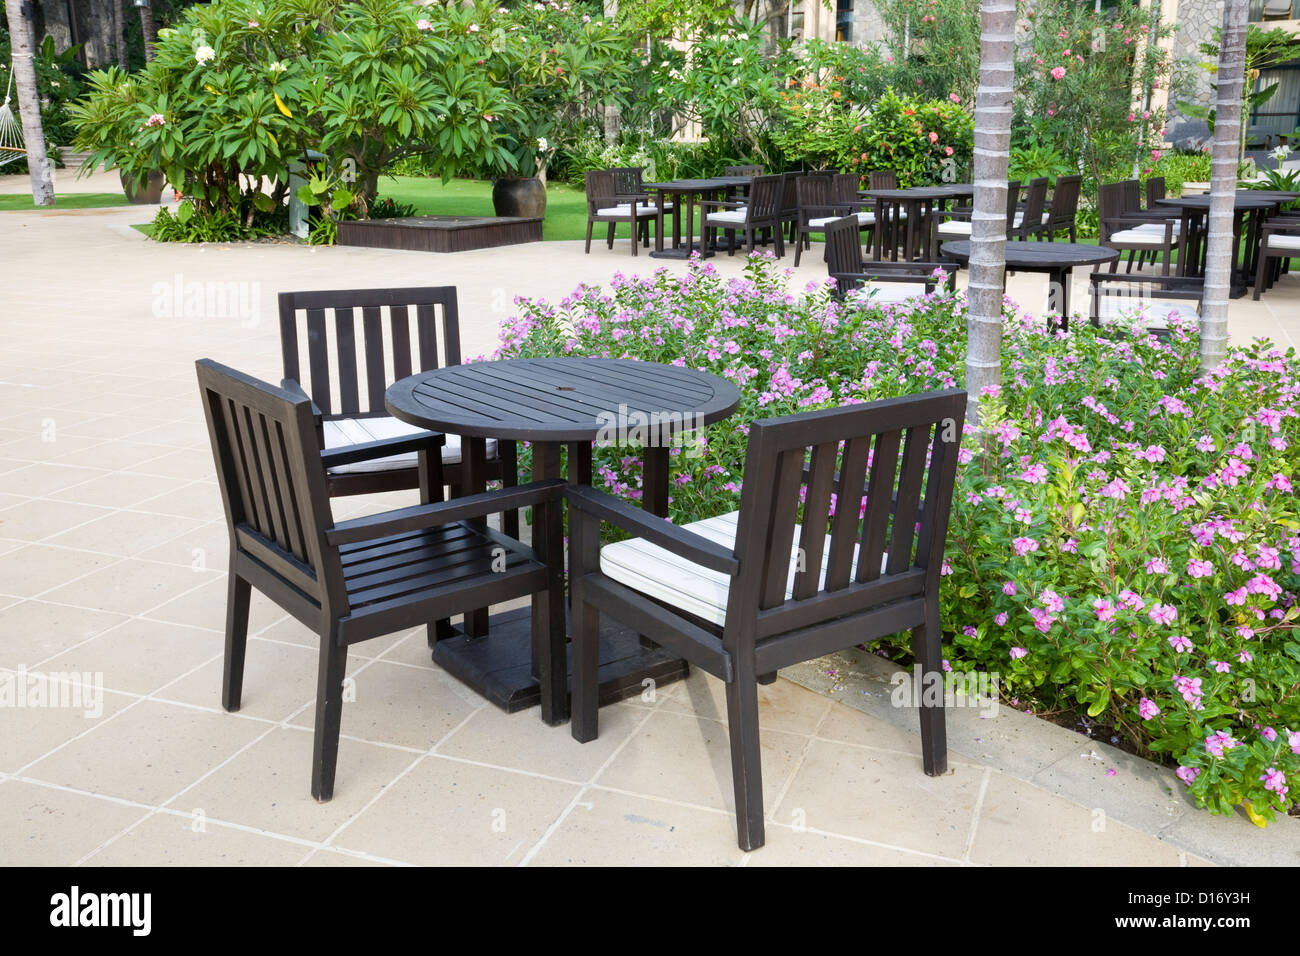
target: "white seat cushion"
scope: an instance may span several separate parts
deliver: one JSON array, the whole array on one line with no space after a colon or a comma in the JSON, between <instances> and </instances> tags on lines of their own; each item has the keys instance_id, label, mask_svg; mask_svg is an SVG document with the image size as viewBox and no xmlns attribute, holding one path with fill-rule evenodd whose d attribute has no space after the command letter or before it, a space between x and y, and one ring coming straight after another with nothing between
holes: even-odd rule
<instances>
[{"instance_id":1,"label":"white seat cushion","mask_svg":"<svg viewBox=\"0 0 1300 956\"><path fill-rule=\"evenodd\" d=\"M324 443L326 449L330 449L413 435L427 430L386 416L370 418L329 420L323 422ZM416 467L418 459L417 453L411 452L329 468L329 475L358 474ZM458 464L461 460L461 443L459 435L446 434L442 453L443 464ZM492 459L497 456L497 443L495 439L487 439L487 458Z\"/></svg>"},{"instance_id":2,"label":"white seat cushion","mask_svg":"<svg viewBox=\"0 0 1300 956\"><path fill-rule=\"evenodd\" d=\"M1132 231L1146 232L1152 234L1163 236L1166 227L1162 224L1151 222L1153 223L1144 223L1134 227ZM1181 226L1181 221L1174 221L1172 233L1175 237L1180 234Z\"/></svg>"},{"instance_id":3,"label":"white seat cushion","mask_svg":"<svg viewBox=\"0 0 1300 956\"><path fill-rule=\"evenodd\" d=\"M925 295L925 287L923 283L905 283L887 282L879 283L869 282L858 291L859 296L867 298L874 303L884 303L889 304L906 302Z\"/></svg>"},{"instance_id":4,"label":"white seat cushion","mask_svg":"<svg viewBox=\"0 0 1300 956\"><path fill-rule=\"evenodd\" d=\"M702 567L642 539L629 539L601 548L600 569L608 577L659 601L720 626L724 625L730 580L728 575ZM685 524L682 528L729 548L734 548L739 511ZM790 569L785 592L787 600L792 595L798 550L797 541L791 548ZM829 534L825 540L820 584L824 584L830 545ZM856 570L858 549L855 545L852 575ZM887 555L882 558L882 574L887 560Z\"/></svg>"},{"instance_id":5,"label":"white seat cushion","mask_svg":"<svg viewBox=\"0 0 1300 956\"><path fill-rule=\"evenodd\" d=\"M1112 233L1108 241L1110 243L1128 246L1160 247L1164 246L1164 235L1163 230L1156 232L1143 231L1139 229L1128 229Z\"/></svg>"},{"instance_id":6,"label":"white seat cushion","mask_svg":"<svg viewBox=\"0 0 1300 956\"><path fill-rule=\"evenodd\" d=\"M844 217L833 216L831 217L826 217L810 219L808 224L810 229L816 229L823 228L832 222ZM860 226L869 226L874 225L876 220L874 214L863 211L859 211L855 213Z\"/></svg>"},{"instance_id":7,"label":"white seat cushion","mask_svg":"<svg viewBox=\"0 0 1300 956\"><path fill-rule=\"evenodd\" d=\"M1271 249L1288 250L1300 250L1300 235L1273 234L1268 236L1267 243L1267 247Z\"/></svg>"},{"instance_id":8,"label":"white seat cushion","mask_svg":"<svg viewBox=\"0 0 1300 956\"><path fill-rule=\"evenodd\" d=\"M972 223L968 220L949 220L940 224L937 228L937 234L942 237L952 238L956 237L969 238L972 233Z\"/></svg>"},{"instance_id":9,"label":"white seat cushion","mask_svg":"<svg viewBox=\"0 0 1300 956\"><path fill-rule=\"evenodd\" d=\"M617 208L625 211L629 208L631 204L627 202L622 203L618 203ZM673 202L666 201L663 207L665 211L671 211L673 208ZM643 204L643 206L649 206L649 208L658 208L652 203L650 204Z\"/></svg>"},{"instance_id":10,"label":"white seat cushion","mask_svg":"<svg viewBox=\"0 0 1300 956\"><path fill-rule=\"evenodd\" d=\"M597 210L596 216L607 216L627 219L630 214L630 204L621 204L614 207L608 207ZM658 210L656 206L640 204L635 208L637 217L652 215L657 215Z\"/></svg>"},{"instance_id":11,"label":"white seat cushion","mask_svg":"<svg viewBox=\"0 0 1300 956\"><path fill-rule=\"evenodd\" d=\"M721 225L745 225L747 218L747 209L740 209L738 210L727 210L708 214L706 220L706 224L712 225L716 224Z\"/></svg>"}]
</instances>

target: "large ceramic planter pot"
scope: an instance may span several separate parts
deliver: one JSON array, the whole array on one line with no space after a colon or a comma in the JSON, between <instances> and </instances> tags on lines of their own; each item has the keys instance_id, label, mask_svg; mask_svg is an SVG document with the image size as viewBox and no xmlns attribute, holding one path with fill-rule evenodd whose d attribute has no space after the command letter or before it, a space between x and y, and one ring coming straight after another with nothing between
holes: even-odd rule
<instances>
[{"instance_id":1,"label":"large ceramic planter pot","mask_svg":"<svg viewBox=\"0 0 1300 956\"><path fill-rule=\"evenodd\" d=\"M547 197L545 185L538 178L516 179L501 178L495 181L492 193L495 214L500 217L543 218L545 213Z\"/></svg>"},{"instance_id":2,"label":"large ceramic planter pot","mask_svg":"<svg viewBox=\"0 0 1300 956\"><path fill-rule=\"evenodd\" d=\"M125 171L120 171L120 179L124 193L130 202L134 204L158 204L161 200L161 196L165 183L165 178L162 172L158 171L151 172L143 186L137 185L138 181Z\"/></svg>"}]
</instances>

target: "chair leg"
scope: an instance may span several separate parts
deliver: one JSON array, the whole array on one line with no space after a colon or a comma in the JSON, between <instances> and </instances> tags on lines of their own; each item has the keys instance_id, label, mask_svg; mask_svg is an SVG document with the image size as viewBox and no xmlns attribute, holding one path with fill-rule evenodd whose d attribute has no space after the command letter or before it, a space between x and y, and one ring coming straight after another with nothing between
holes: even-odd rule
<instances>
[{"instance_id":1,"label":"chair leg","mask_svg":"<svg viewBox=\"0 0 1300 956\"><path fill-rule=\"evenodd\" d=\"M593 220L589 220L587 225L585 249L586 254L590 254L591 243L593 234L594 222Z\"/></svg>"},{"instance_id":2,"label":"chair leg","mask_svg":"<svg viewBox=\"0 0 1300 956\"><path fill-rule=\"evenodd\" d=\"M1130 249L1126 269L1126 273L1131 274L1135 255L1135 251Z\"/></svg>"},{"instance_id":3,"label":"chair leg","mask_svg":"<svg viewBox=\"0 0 1300 956\"><path fill-rule=\"evenodd\" d=\"M739 847L748 852L763 846L765 841L758 715L757 685L752 674L737 674L735 679L726 685L726 697Z\"/></svg>"},{"instance_id":4,"label":"chair leg","mask_svg":"<svg viewBox=\"0 0 1300 956\"><path fill-rule=\"evenodd\" d=\"M797 230L794 241L795 249L794 264L797 268L800 262L801 254L804 244L803 234Z\"/></svg>"},{"instance_id":5,"label":"chair leg","mask_svg":"<svg viewBox=\"0 0 1300 956\"><path fill-rule=\"evenodd\" d=\"M934 598L926 602L926 623L912 630L914 654L921 667L922 679L920 716L923 768L926 775L937 776L947 773L946 729L945 725L941 639L938 600ZM932 681L938 681L939 692L937 705L933 693L924 693Z\"/></svg>"},{"instance_id":6,"label":"chair leg","mask_svg":"<svg viewBox=\"0 0 1300 956\"><path fill-rule=\"evenodd\" d=\"M761 685L769 685L775 683L778 676L778 672L774 671L769 673L758 675L757 679L757 683Z\"/></svg>"},{"instance_id":7,"label":"chair leg","mask_svg":"<svg viewBox=\"0 0 1300 956\"><path fill-rule=\"evenodd\" d=\"M341 722L343 683L345 672L347 648L339 644L337 630L331 626L321 636L315 716L312 791L313 797L322 803L331 799L334 786Z\"/></svg>"},{"instance_id":8,"label":"chair leg","mask_svg":"<svg viewBox=\"0 0 1300 956\"><path fill-rule=\"evenodd\" d=\"M608 226L607 235L607 248L612 250L615 236L616 223L610 222Z\"/></svg>"},{"instance_id":9,"label":"chair leg","mask_svg":"<svg viewBox=\"0 0 1300 956\"><path fill-rule=\"evenodd\" d=\"M251 585L232 571L228 575L228 591L222 703L225 710L234 712L240 709L247 637L247 630Z\"/></svg>"},{"instance_id":10,"label":"chair leg","mask_svg":"<svg viewBox=\"0 0 1300 956\"><path fill-rule=\"evenodd\" d=\"M596 740L598 733L599 684L598 680L600 615L598 609L585 602L580 579L573 586L572 620L571 733L574 739L583 743Z\"/></svg>"},{"instance_id":11,"label":"chair leg","mask_svg":"<svg viewBox=\"0 0 1300 956\"><path fill-rule=\"evenodd\" d=\"M1266 266L1268 262L1268 256L1262 248L1259 254L1259 261L1257 266L1255 284L1252 297L1255 302L1259 300L1264 289Z\"/></svg>"},{"instance_id":12,"label":"chair leg","mask_svg":"<svg viewBox=\"0 0 1300 956\"><path fill-rule=\"evenodd\" d=\"M638 255L639 237L639 223L634 214L630 224L630 239L631 253L634 257Z\"/></svg>"}]
</instances>

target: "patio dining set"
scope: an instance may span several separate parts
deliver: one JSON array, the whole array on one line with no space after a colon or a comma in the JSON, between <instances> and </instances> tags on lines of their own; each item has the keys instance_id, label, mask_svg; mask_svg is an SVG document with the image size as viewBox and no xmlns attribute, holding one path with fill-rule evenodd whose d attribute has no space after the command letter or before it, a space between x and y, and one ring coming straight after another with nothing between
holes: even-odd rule
<instances>
[{"instance_id":1,"label":"patio dining set","mask_svg":"<svg viewBox=\"0 0 1300 956\"><path fill-rule=\"evenodd\" d=\"M435 662L493 704L511 712L537 706L546 725L569 723L576 742L598 737L600 707L684 676L692 664L724 682L739 847L750 851L765 843L757 686L774 681L780 668L906 630L923 674L937 680L941 664L938 587L966 400L964 391L951 390L749 422L739 510L678 526L668 521L672 447L735 414L741 397L731 382L692 368L594 357L553 357L461 363L456 288L436 287L288 293L279 296L284 379L276 385L204 358L196 369L231 541L222 702L229 712L241 706L251 592L256 589L320 636L311 793L323 802L335 793L348 647L360 642L422 626ZM612 440L643 463L641 507L593 488L593 457ZM919 706L923 771L936 776L947 770L943 705L928 698ZM413 494L410 506L337 522L331 498L406 490ZM638 430L609 437L613 413Z\"/></svg>"}]
</instances>

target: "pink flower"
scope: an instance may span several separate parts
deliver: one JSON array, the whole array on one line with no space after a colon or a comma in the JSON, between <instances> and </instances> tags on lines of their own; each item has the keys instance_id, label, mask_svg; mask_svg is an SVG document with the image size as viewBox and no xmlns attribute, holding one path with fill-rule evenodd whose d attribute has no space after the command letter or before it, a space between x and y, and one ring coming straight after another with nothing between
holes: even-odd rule
<instances>
[{"instance_id":1,"label":"pink flower","mask_svg":"<svg viewBox=\"0 0 1300 956\"><path fill-rule=\"evenodd\" d=\"M1191 767L1181 766L1175 772L1177 777L1190 787L1193 784L1200 773L1200 769Z\"/></svg>"},{"instance_id":2,"label":"pink flower","mask_svg":"<svg viewBox=\"0 0 1300 956\"><path fill-rule=\"evenodd\" d=\"M949 99L954 103L960 103L961 99L959 95L955 93L949 93Z\"/></svg>"},{"instance_id":3,"label":"pink flower","mask_svg":"<svg viewBox=\"0 0 1300 956\"><path fill-rule=\"evenodd\" d=\"M937 132L932 131L928 134L928 138L931 144L937 143L939 137Z\"/></svg>"},{"instance_id":4,"label":"pink flower","mask_svg":"<svg viewBox=\"0 0 1300 956\"><path fill-rule=\"evenodd\" d=\"M419 19L416 25L418 30L423 31L429 31L433 29L432 23L427 19Z\"/></svg>"},{"instance_id":5,"label":"pink flower","mask_svg":"<svg viewBox=\"0 0 1300 956\"><path fill-rule=\"evenodd\" d=\"M1040 463L1034 463L1020 475L1021 479L1031 484L1037 484L1042 483L1046 480L1048 473L1046 466Z\"/></svg>"},{"instance_id":6,"label":"pink flower","mask_svg":"<svg viewBox=\"0 0 1300 956\"><path fill-rule=\"evenodd\" d=\"M1010 650L1010 657L1014 660L1022 658L1026 656L1028 652L1025 648L1019 647L1012 647Z\"/></svg>"},{"instance_id":7,"label":"pink flower","mask_svg":"<svg viewBox=\"0 0 1300 956\"><path fill-rule=\"evenodd\" d=\"M1002 587L1002 592L1008 596L1015 596L1017 593L1017 585L1012 581L1006 581Z\"/></svg>"},{"instance_id":8,"label":"pink flower","mask_svg":"<svg viewBox=\"0 0 1300 956\"><path fill-rule=\"evenodd\" d=\"M1023 556L1039 549L1039 543L1034 539L1022 536L1013 539L1013 549L1018 556Z\"/></svg>"},{"instance_id":9,"label":"pink flower","mask_svg":"<svg viewBox=\"0 0 1300 956\"><path fill-rule=\"evenodd\" d=\"M1153 160L1159 160L1162 154L1161 150L1157 149L1152 149L1151 154Z\"/></svg>"},{"instance_id":10,"label":"pink flower","mask_svg":"<svg viewBox=\"0 0 1300 956\"><path fill-rule=\"evenodd\" d=\"M1064 67L1058 66L1053 68L1050 72L1051 77L1055 80L1060 80L1066 75L1066 71Z\"/></svg>"},{"instance_id":11,"label":"pink flower","mask_svg":"<svg viewBox=\"0 0 1300 956\"><path fill-rule=\"evenodd\" d=\"M1181 653L1190 652L1193 648L1193 644L1188 637L1175 635L1168 638L1167 641L1176 653Z\"/></svg>"},{"instance_id":12,"label":"pink flower","mask_svg":"<svg viewBox=\"0 0 1300 956\"><path fill-rule=\"evenodd\" d=\"M1040 600L1044 607L1050 612L1056 614L1064 610L1064 602L1058 594L1052 590L1044 590L1040 596Z\"/></svg>"},{"instance_id":13,"label":"pink flower","mask_svg":"<svg viewBox=\"0 0 1300 956\"><path fill-rule=\"evenodd\" d=\"M1148 560L1144 566L1147 573L1152 574L1166 574L1169 570L1165 562L1159 556Z\"/></svg>"},{"instance_id":14,"label":"pink flower","mask_svg":"<svg viewBox=\"0 0 1300 956\"><path fill-rule=\"evenodd\" d=\"M1231 666L1228 662L1212 660L1208 662L1218 673L1229 673L1231 670Z\"/></svg>"},{"instance_id":15,"label":"pink flower","mask_svg":"<svg viewBox=\"0 0 1300 956\"><path fill-rule=\"evenodd\" d=\"M1231 749L1239 744L1230 735L1223 731L1220 731L1206 738L1204 743L1206 751L1213 756L1219 758L1223 757L1225 749Z\"/></svg>"},{"instance_id":16,"label":"pink flower","mask_svg":"<svg viewBox=\"0 0 1300 956\"><path fill-rule=\"evenodd\" d=\"M1144 697L1140 701L1138 711L1140 717L1144 720L1150 720L1161 713L1160 708L1152 701Z\"/></svg>"},{"instance_id":17,"label":"pink flower","mask_svg":"<svg viewBox=\"0 0 1300 956\"><path fill-rule=\"evenodd\" d=\"M1239 652L1238 657L1239 663L1248 663L1253 661L1253 657L1248 651L1243 650Z\"/></svg>"},{"instance_id":18,"label":"pink flower","mask_svg":"<svg viewBox=\"0 0 1300 956\"><path fill-rule=\"evenodd\" d=\"M1213 566L1211 562L1207 560L1189 559L1187 566L1187 572L1191 578L1201 578L1206 577L1213 573Z\"/></svg>"},{"instance_id":19,"label":"pink flower","mask_svg":"<svg viewBox=\"0 0 1300 956\"><path fill-rule=\"evenodd\" d=\"M1264 727L1261 731L1261 735L1270 742L1276 741L1278 735L1274 728L1270 727Z\"/></svg>"},{"instance_id":20,"label":"pink flower","mask_svg":"<svg viewBox=\"0 0 1300 956\"><path fill-rule=\"evenodd\" d=\"M1163 604L1156 602L1148 613L1149 618L1156 624L1167 625L1172 624L1177 617L1177 610L1171 605Z\"/></svg>"},{"instance_id":21,"label":"pink flower","mask_svg":"<svg viewBox=\"0 0 1300 956\"><path fill-rule=\"evenodd\" d=\"M1223 596L1228 605L1244 605L1247 598L1247 589L1243 587L1227 593Z\"/></svg>"},{"instance_id":22,"label":"pink flower","mask_svg":"<svg viewBox=\"0 0 1300 956\"><path fill-rule=\"evenodd\" d=\"M1005 612L1001 612L994 616L995 623L1000 627L1005 626L1008 619L1008 614Z\"/></svg>"},{"instance_id":23,"label":"pink flower","mask_svg":"<svg viewBox=\"0 0 1300 956\"><path fill-rule=\"evenodd\" d=\"M1294 754L1300 755L1300 731L1291 731L1287 730L1288 745Z\"/></svg>"},{"instance_id":24,"label":"pink flower","mask_svg":"<svg viewBox=\"0 0 1300 956\"><path fill-rule=\"evenodd\" d=\"M948 145L945 149L945 155L950 156L954 155L954 148Z\"/></svg>"},{"instance_id":25,"label":"pink flower","mask_svg":"<svg viewBox=\"0 0 1300 956\"><path fill-rule=\"evenodd\" d=\"M1288 791L1285 775L1280 771L1273 767L1268 767L1264 775L1259 776L1260 780L1264 782L1266 790L1271 790L1276 792L1281 796L1285 796Z\"/></svg>"},{"instance_id":26,"label":"pink flower","mask_svg":"<svg viewBox=\"0 0 1300 956\"><path fill-rule=\"evenodd\" d=\"M1099 598L1091 603L1096 612L1097 618L1101 621L1105 622L1113 619L1115 614L1114 604L1110 600Z\"/></svg>"}]
</instances>

